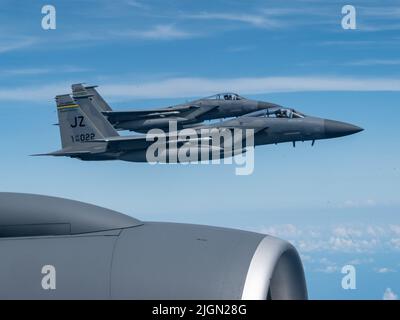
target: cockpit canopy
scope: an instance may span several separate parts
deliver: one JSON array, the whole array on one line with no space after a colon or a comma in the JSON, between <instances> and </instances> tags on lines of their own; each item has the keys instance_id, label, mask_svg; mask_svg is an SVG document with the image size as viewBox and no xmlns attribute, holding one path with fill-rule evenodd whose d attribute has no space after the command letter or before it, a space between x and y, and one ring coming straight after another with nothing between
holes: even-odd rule
<instances>
[{"instance_id":1,"label":"cockpit canopy","mask_svg":"<svg viewBox=\"0 0 400 320\"><path fill-rule=\"evenodd\" d=\"M280 108L269 108L261 110L247 114L247 116L260 117L282 118L290 118L288 119L295 118L303 118L306 116L300 112L295 110L296 109L279 107Z\"/></svg>"},{"instance_id":2,"label":"cockpit canopy","mask_svg":"<svg viewBox=\"0 0 400 320\"><path fill-rule=\"evenodd\" d=\"M235 93L220 93L215 95L207 97L204 99L215 100L229 100L227 101L236 100L240 100L244 99L244 98Z\"/></svg>"},{"instance_id":3,"label":"cockpit canopy","mask_svg":"<svg viewBox=\"0 0 400 320\"><path fill-rule=\"evenodd\" d=\"M294 109L288 108L279 108L275 113L276 117L279 118L304 118L305 116L305 115L299 112Z\"/></svg>"}]
</instances>

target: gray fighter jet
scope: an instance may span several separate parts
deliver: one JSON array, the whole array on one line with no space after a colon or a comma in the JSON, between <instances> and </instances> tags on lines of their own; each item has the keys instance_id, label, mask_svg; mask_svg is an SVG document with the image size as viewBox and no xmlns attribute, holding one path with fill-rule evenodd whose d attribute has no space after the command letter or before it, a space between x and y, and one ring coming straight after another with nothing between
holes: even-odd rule
<instances>
[{"instance_id":1,"label":"gray fighter jet","mask_svg":"<svg viewBox=\"0 0 400 320\"><path fill-rule=\"evenodd\" d=\"M165 139L165 147L156 151L165 154L165 162L181 162L177 156L183 148L192 152L196 149L197 161L209 158L217 153L220 158L229 157L246 152L245 148L240 149L236 147L238 141L232 138L229 143L221 145L215 145L211 138L211 133L208 137L199 133L203 130L223 132L242 131L241 139L246 138L245 130L250 129L254 131L254 146L290 142L295 146L296 141L312 141L312 146L316 140L340 137L360 132L362 128L347 123L307 116L295 110L278 107L261 110L233 119L206 126L199 126L191 129L200 134L196 136L185 134L183 138L179 132L173 131L166 132L162 138L159 133L151 133L143 135L120 136L110 123L99 111L93 103L93 97L84 90L72 97L68 95L56 96L62 146L62 150L40 155L65 156L87 160L121 160L135 162L149 162L148 149L154 144L157 139Z\"/></svg>"},{"instance_id":2,"label":"gray fighter jet","mask_svg":"<svg viewBox=\"0 0 400 320\"><path fill-rule=\"evenodd\" d=\"M275 107L264 110L253 112L237 118L206 126L202 126L197 128L218 128L219 130L228 129L254 129L255 135L255 146L260 145L275 144L287 142L292 142L294 147L297 141L312 141L313 146L316 140L335 138L350 135L364 130L357 126L343 122L315 117L308 116L294 109L281 107Z\"/></svg>"},{"instance_id":3,"label":"gray fighter jet","mask_svg":"<svg viewBox=\"0 0 400 320\"><path fill-rule=\"evenodd\" d=\"M65 199L28 194L0 193L0 299L236 299L307 299L307 290L302 263L296 249L286 241L268 235L240 230L185 224L141 221L134 218L105 208Z\"/></svg>"},{"instance_id":4,"label":"gray fighter jet","mask_svg":"<svg viewBox=\"0 0 400 320\"><path fill-rule=\"evenodd\" d=\"M127 130L145 133L149 130L155 128L168 129L170 120L176 122L178 129L189 127L204 122L202 121L241 116L248 113L273 107L279 107L279 105L272 103L248 99L233 93L222 93L192 101L182 104L163 108L123 111L114 111L101 96L96 89L96 86L89 86L85 87L81 84L74 84L72 87L73 94L78 95L85 91L93 96L93 103L98 110L104 114L114 127L118 130Z\"/></svg>"}]
</instances>

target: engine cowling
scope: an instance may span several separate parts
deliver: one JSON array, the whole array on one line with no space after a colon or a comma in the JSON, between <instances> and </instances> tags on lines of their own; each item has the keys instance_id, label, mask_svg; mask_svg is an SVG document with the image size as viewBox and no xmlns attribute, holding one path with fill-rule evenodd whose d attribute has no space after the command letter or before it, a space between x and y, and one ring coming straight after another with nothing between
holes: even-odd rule
<instances>
[{"instance_id":1,"label":"engine cowling","mask_svg":"<svg viewBox=\"0 0 400 320\"><path fill-rule=\"evenodd\" d=\"M257 233L216 227L171 223L143 222L133 218L104 208L64 199L26 194L0 193L0 298L5 299L307 299L307 291L302 264L295 248L287 242L273 237Z\"/></svg>"}]
</instances>

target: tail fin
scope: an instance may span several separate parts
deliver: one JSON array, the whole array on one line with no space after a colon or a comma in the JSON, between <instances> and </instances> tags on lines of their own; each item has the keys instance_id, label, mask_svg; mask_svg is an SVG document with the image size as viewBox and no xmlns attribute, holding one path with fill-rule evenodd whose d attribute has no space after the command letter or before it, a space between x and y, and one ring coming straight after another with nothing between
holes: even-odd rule
<instances>
[{"instance_id":1,"label":"tail fin","mask_svg":"<svg viewBox=\"0 0 400 320\"><path fill-rule=\"evenodd\" d=\"M109 105L104 99L98 92L95 88L97 88L97 86L87 86L85 88L89 94L93 95L93 99L95 104L97 104L102 110L100 111L113 111L111 107Z\"/></svg>"},{"instance_id":2,"label":"tail fin","mask_svg":"<svg viewBox=\"0 0 400 320\"><path fill-rule=\"evenodd\" d=\"M117 132L107 119L103 115L99 109L94 105L92 95L89 95L85 88L81 84L78 91L76 86L73 97L75 101L86 115L88 116L95 126L101 133L105 137L120 136Z\"/></svg>"},{"instance_id":3,"label":"tail fin","mask_svg":"<svg viewBox=\"0 0 400 320\"><path fill-rule=\"evenodd\" d=\"M68 95L62 95L56 96L56 100L59 122L62 147L64 149L69 147L78 146L82 143L97 139L104 139L105 137L103 133L98 129L86 114L72 98Z\"/></svg>"},{"instance_id":4,"label":"tail fin","mask_svg":"<svg viewBox=\"0 0 400 320\"><path fill-rule=\"evenodd\" d=\"M85 90L86 90L87 94L92 95L93 97L93 101L94 105L98 108L100 112L108 111L112 111L112 109L109 105L98 92L95 88L97 88L97 86L85 86L85 87L81 84L74 84L71 86L73 94L78 94Z\"/></svg>"}]
</instances>

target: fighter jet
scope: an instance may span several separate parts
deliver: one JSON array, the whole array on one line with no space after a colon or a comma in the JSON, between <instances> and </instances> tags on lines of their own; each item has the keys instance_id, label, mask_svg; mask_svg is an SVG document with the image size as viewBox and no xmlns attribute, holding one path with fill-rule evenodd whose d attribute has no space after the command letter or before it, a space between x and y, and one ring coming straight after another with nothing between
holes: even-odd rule
<instances>
[{"instance_id":1,"label":"fighter jet","mask_svg":"<svg viewBox=\"0 0 400 320\"><path fill-rule=\"evenodd\" d=\"M168 129L170 120L176 122L178 129L184 128L199 124L207 120L211 120L225 118L242 116L242 115L256 111L274 107L279 107L279 105L272 103L248 99L234 93L222 93L181 104L162 108L137 110L123 111L114 111L96 90L96 86L87 86L85 87L81 84L72 84L72 90L74 95L78 95L82 92L86 91L93 96L93 103L98 110L103 113L113 126L118 130L127 130L145 133L149 130L155 128Z\"/></svg>"},{"instance_id":2,"label":"fighter jet","mask_svg":"<svg viewBox=\"0 0 400 320\"><path fill-rule=\"evenodd\" d=\"M120 136L110 123L99 111L93 103L93 97L84 90L72 98L68 95L56 96L62 146L62 150L40 155L61 156L66 156L83 160L121 160L133 162L149 162L149 151L159 139L164 139L165 143L163 148L151 149L163 155L157 159L165 159L165 162L185 162L178 155L183 151L198 155L196 159L190 158L194 161L201 161L205 159L210 159L211 154L214 160L216 154L221 158L229 157L246 152L246 148L242 145L237 149L237 135L232 137L229 143L215 144L211 131L225 132L240 131L246 133L239 135L239 139L247 138L247 130L253 130L254 138L254 146L291 142L295 145L296 141L312 141L312 146L316 140L346 136L364 130L352 124L309 116L303 114L293 109L280 108L260 110L237 118L206 126L200 126L190 129L199 135L197 136L185 133L181 135L182 131L188 130L162 132L158 129L157 133L151 132L145 135ZM209 136L203 134L203 130L209 130Z\"/></svg>"},{"instance_id":3,"label":"fighter jet","mask_svg":"<svg viewBox=\"0 0 400 320\"><path fill-rule=\"evenodd\" d=\"M294 147L297 141L312 141L312 147L316 140L335 138L354 134L364 130L356 125L343 122L315 117L306 115L292 108L275 107L247 114L237 118L206 126L197 127L197 129L204 128L218 128L219 130L228 129L254 129L255 135L255 146L288 142L292 142Z\"/></svg>"},{"instance_id":4,"label":"fighter jet","mask_svg":"<svg viewBox=\"0 0 400 320\"><path fill-rule=\"evenodd\" d=\"M147 162L146 152L150 145L155 141L151 139L151 134L142 135L121 136L98 110L94 105L92 96L87 94L87 92L82 92L79 94L75 94L73 99L70 95L61 95L56 97L56 101L58 114L62 149L54 152L43 154L37 154L34 156L66 156L83 160L114 160L118 159L127 161L140 162ZM197 139L191 139L184 141L177 141L178 137L172 133L166 135L169 145L175 144L175 150L167 149L162 152L173 152L178 153L180 144L181 145L185 142L192 142ZM209 152L209 148L205 148L202 152Z\"/></svg>"}]
</instances>

